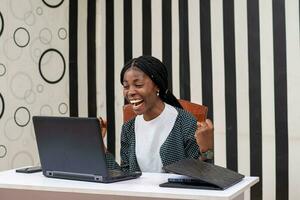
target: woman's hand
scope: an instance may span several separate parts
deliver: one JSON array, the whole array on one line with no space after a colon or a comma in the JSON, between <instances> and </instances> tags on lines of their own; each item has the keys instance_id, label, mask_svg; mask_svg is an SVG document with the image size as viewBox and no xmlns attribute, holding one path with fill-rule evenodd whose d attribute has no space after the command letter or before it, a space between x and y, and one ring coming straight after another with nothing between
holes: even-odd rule
<instances>
[{"instance_id":1,"label":"woman's hand","mask_svg":"<svg viewBox=\"0 0 300 200\"><path fill-rule=\"evenodd\" d=\"M197 129L195 133L195 138L199 147L201 152L205 152L208 150L212 150L214 146L214 130L213 123L208 119L207 118L205 122L197 122Z\"/></svg>"},{"instance_id":2,"label":"woman's hand","mask_svg":"<svg viewBox=\"0 0 300 200\"><path fill-rule=\"evenodd\" d=\"M106 136L107 130L107 122L105 119L104 121L102 117L98 117L99 123L100 123L101 131L102 138L104 138Z\"/></svg>"},{"instance_id":3,"label":"woman's hand","mask_svg":"<svg viewBox=\"0 0 300 200\"><path fill-rule=\"evenodd\" d=\"M98 117L99 122L101 129L101 133L102 139L104 139L106 135L107 131L107 122L105 119L104 121L102 117ZM107 149L105 145L104 146L104 151L107 152Z\"/></svg>"}]
</instances>

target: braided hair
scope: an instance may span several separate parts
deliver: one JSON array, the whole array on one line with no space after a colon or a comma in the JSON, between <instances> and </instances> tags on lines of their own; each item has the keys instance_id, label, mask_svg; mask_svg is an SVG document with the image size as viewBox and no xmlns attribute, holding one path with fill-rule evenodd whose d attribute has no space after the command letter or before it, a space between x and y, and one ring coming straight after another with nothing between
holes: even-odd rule
<instances>
[{"instance_id":1,"label":"braided hair","mask_svg":"<svg viewBox=\"0 0 300 200\"><path fill-rule=\"evenodd\" d=\"M158 86L159 90L159 97L166 103L171 105L175 107L182 108L181 104L179 102L176 97L172 94L172 92L168 90L168 74L166 66L158 59L154 57L150 56L140 56L140 57L132 59L126 63L121 71L120 76L120 80L122 85L123 83L124 75L127 70L132 67L135 67L141 70Z\"/></svg>"}]
</instances>

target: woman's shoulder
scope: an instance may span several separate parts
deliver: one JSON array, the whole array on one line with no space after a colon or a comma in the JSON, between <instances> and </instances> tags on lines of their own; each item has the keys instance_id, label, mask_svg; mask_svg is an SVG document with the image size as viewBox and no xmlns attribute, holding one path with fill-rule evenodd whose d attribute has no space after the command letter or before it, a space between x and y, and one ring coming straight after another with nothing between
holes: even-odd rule
<instances>
[{"instance_id":1,"label":"woman's shoulder","mask_svg":"<svg viewBox=\"0 0 300 200\"><path fill-rule=\"evenodd\" d=\"M125 130L130 130L133 126L134 128L135 118L135 117L131 119L126 122L123 123L122 128Z\"/></svg>"},{"instance_id":2,"label":"woman's shoulder","mask_svg":"<svg viewBox=\"0 0 300 200\"><path fill-rule=\"evenodd\" d=\"M130 138L134 137L134 127L135 118L132 119L131 119L128 121L123 123L121 133L121 140L126 141L130 140Z\"/></svg>"},{"instance_id":3,"label":"woman's shoulder","mask_svg":"<svg viewBox=\"0 0 300 200\"><path fill-rule=\"evenodd\" d=\"M188 120L187 119L194 121L195 120L196 122L196 119L193 114L188 111L181 108L179 108L175 107L175 108L178 112L178 117L179 117L184 120Z\"/></svg>"},{"instance_id":4,"label":"woman's shoulder","mask_svg":"<svg viewBox=\"0 0 300 200\"><path fill-rule=\"evenodd\" d=\"M180 108L176 108L176 109L178 112L177 121L176 119L175 125L173 130L178 133L180 133L186 136L189 138L193 137L194 134L197 127L197 121L193 114L188 111L185 110Z\"/></svg>"}]
</instances>

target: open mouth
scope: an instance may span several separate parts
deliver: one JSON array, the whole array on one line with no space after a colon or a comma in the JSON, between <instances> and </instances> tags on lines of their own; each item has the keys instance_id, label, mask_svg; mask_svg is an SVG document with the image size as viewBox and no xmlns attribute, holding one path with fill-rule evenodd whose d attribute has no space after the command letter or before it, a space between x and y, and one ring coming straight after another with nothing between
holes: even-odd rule
<instances>
[{"instance_id":1,"label":"open mouth","mask_svg":"<svg viewBox=\"0 0 300 200\"><path fill-rule=\"evenodd\" d=\"M135 100L130 100L130 102L133 106L137 106L141 104L142 102L143 104L143 100L142 99L139 99Z\"/></svg>"}]
</instances>

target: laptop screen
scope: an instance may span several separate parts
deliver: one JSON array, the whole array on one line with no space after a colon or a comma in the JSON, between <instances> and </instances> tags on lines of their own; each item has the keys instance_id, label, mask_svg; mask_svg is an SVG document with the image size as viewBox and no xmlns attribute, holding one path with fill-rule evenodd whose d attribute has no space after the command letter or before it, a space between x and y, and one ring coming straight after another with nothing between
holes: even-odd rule
<instances>
[{"instance_id":1,"label":"laptop screen","mask_svg":"<svg viewBox=\"0 0 300 200\"><path fill-rule=\"evenodd\" d=\"M104 146L100 130L100 125L97 118L54 117L38 116L34 116L33 121L37 144L42 168L44 175L46 171L54 171L84 174L100 175L104 177L108 176L108 171L106 167L104 148Z\"/></svg>"}]
</instances>

